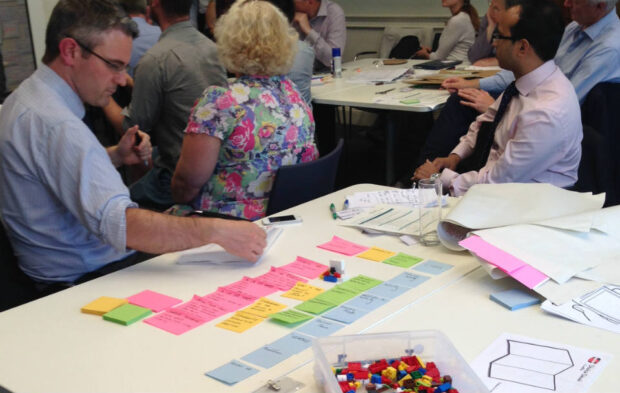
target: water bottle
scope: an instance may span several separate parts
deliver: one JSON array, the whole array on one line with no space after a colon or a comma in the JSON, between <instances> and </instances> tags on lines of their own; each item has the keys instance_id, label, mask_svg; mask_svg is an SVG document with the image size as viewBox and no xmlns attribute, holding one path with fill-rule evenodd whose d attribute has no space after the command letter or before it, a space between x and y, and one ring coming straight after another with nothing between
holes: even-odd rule
<instances>
[{"instance_id":1,"label":"water bottle","mask_svg":"<svg viewBox=\"0 0 620 393\"><path fill-rule=\"evenodd\" d=\"M342 76L341 52L340 48L332 48L332 74L334 78L341 78Z\"/></svg>"}]
</instances>

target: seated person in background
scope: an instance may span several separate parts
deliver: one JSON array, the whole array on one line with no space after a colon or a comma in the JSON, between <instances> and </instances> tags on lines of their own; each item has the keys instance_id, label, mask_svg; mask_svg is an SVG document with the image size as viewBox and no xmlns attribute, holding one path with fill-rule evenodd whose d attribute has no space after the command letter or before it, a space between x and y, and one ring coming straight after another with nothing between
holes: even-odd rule
<instances>
[{"instance_id":1,"label":"seated person in background","mask_svg":"<svg viewBox=\"0 0 620 393\"><path fill-rule=\"evenodd\" d=\"M174 217L141 209L133 202L115 167L140 162L150 156L151 148L148 135L133 127L125 132L118 145L106 149L97 140L81 119L84 114L84 103L96 106L105 106L116 87L125 83L133 38L136 34L135 25L117 6L114 0L60 0L53 9L46 32L46 48L42 65L8 98L0 114L0 214L22 270L34 280L45 283L55 282L72 283L95 271L124 267L137 255L133 250L154 254L176 251L211 243L219 244L232 253L256 262L265 245L265 231L252 223L219 219ZM137 134L143 141L135 147Z\"/></svg>"},{"instance_id":2,"label":"seated person in background","mask_svg":"<svg viewBox=\"0 0 620 393\"><path fill-rule=\"evenodd\" d=\"M442 6L450 9L452 15L441 34L438 47L435 52L431 52L430 48L424 47L417 52L413 57L418 58L436 60L453 60L468 61L468 51L473 44L475 39L475 35L480 25L480 20L476 9L470 4L470 0L442 0Z\"/></svg>"},{"instance_id":3,"label":"seated person in background","mask_svg":"<svg viewBox=\"0 0 620 393\"><path fill-rule=\"evenodd\" d=\"M147 4L146 0L119 0L119 4L137 25L139 33L133 42L132 49L131 58L128 70L128 74L133 78L134 70L142 56L158 41L161 34L161 30L159 26L154 26L147 21Z\"/></svg>"},{"instance_id":4,"label":"seated person in background","mask_svg":"<svg viewBox=\"0 0 620 393\"><path fill-rule=\"evenodd\" d=\"M160 40L142 57L136 69L134 86L130 105L124 111L112 100L105 110L110 122L122 131L130 126L137 125L151 135L159 153L154 161L152 169L130 187L132 200L144 206L159 210L164 210L174 204L170 190L170 183L181 149L183 134L191 108L207 86L213 85L226 86L226 71L218 60L215 44L192 26L189 20L189 12L192 0L151 0L150 5L151 16L163 30Z\"/></svg>"},{"instance_id":5,"label":"seated person in background","mask_svg":"<svg viewBox=\"0 0 620 393\"><path fill-rule=\"evenodd\" d=\"M226 88L214 86L207 88L192 110L186 130L180 158L172 180L172 194L176 202L191 205L192 209L221 213L254 220L263 217L276 170L281 166L314 160L318 156L314 141L314 122L310 109L286 75L292 65L297 45L297 35L278 8L265 1L235 2L217 22L215 32L218 51L220 58L229 71L242 75ZM184 214L188 209L173 208L173 214Z\"/></svg>"},{"instance_id":6,"label":"seated person in background","mask_svg":"<svg viewBox=\"0 0 620 393\"><path fill-rule=\"evenodd\" d=\"M617 0L580 0L566 2L565 6L569 8L574 21L566 26L555 58L555 62L571 82L581 104L592 87L601 82L620 82L620 31L620 21L614 9ZM502 71L499 76L475 80L465 80L461 78L451 78L444 81L443 87L453 91L458 90L458 96L453 94L445 105L428 138L418 160L420 166L427 159L431 160L448 154L458 142L459 137L466 133L469 126L479 113L483 113L495 100L485 89L489 89L496 97L513 79L510 71Z\"/></svg>"},{"instance_id":7,"label":"seated person in background","mask_svg":"<svg viewBox=\"0 0 620 393\"><path fill-rule=\"evenodd\" d=\"M322 70L331 68L332 52L332 48L340 48L343 54L346 42L346 29L345 16L341 7L337 4L329 0L295 0L295 6L296 12L294 20L294 24L299 32L301 39L311 46L315 54L315 60L314 71Z\"/></svg>"},{"instance_id":8,"label":"seated person in background","mask_svg":"<svg viewBox=\"0 0 620 393\"><path fill-rule=\"evenodd\" d=\"M468 59L471 64L475 66L496 66L498 65L493 45L492 44L492 35L496 28L496 27L500 13L505 10L505 0L491 0L486 14L483 18L477 33L476 39L468 52Z\"/></svg>"},{"instance_id":9,"label":"seated person in background","mask_svg":"<svg viewBox=\"0 0 620 393\"><path fill-rule=\"evenodd\" d=\"M531 182L549 183L560 187L570 187L577 181L577 171L581 155L582 127L578 100L572 85L553 60L562 36L563 24L560 10L553 2L545 0L507 0L508 8L500 19L494 41L497 56L500 66L513 72L516 79L493 104L486 112L477 118L459 144L448 157L439 158L418 168L414 175L415 179L427 178L443 169L441 180L454 196L461 196L473 185L480 183ZM485 163L481 170L459 174L453 171L460 161L470 156L474 159Z\"/></svg>"}]
</instances>

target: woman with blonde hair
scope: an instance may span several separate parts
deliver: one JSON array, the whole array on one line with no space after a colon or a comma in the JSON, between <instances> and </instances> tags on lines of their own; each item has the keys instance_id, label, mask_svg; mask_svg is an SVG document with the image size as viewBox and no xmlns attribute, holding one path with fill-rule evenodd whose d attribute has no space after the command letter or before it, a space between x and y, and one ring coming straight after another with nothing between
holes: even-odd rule
<instances>
[{"instance_id":1,"label":"woman with blonde hair","mask_svg":"<svg viewBox=\"0 0 620 393\"><path fill-rule=\"evenodd\" d=\"M314 143L314 121L310 109L293 83L286 76L293 63L297 47L297 35L281 12L266 0L238 0L216 23L215 32L218 54L223 65L239 77L225 88L214 86L207 88L192 110L186 130L181 153L172 181L172 194L176 203L190 204L190 208L172 208L174 214L183 214L193 210L221 213L253 220L263 217L276 170L281 166L314 160L319 156Z\"/></svg>"},{"instance_id":2,"label":"woman with blonde hair","mask_svg":"<svg viewBox=\"0 0 620 393\"><path fill-rule=\"evenodd\" d=\"M475 41L476 32L479 28L480 24L479 16L474 6L470 4L470 0L442 0L442 7L449 8L452 15L441 34L437 50L433 53L429 47L424 47L415 54L415 58L421 58L435 60L453 60L468 61L468 51Z\"/></svg>"}]
</instances>

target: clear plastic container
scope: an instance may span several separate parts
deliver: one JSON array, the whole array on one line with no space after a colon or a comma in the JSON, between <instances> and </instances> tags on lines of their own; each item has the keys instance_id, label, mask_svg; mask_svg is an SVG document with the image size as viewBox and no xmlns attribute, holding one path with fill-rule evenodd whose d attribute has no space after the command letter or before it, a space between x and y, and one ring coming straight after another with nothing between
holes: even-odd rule
<instances>
[{"instance_id":1,"label":"clear plastic container","mask_svg":"<svg viewBox=\"0 0 620 393\"><path fill-rule=\"evenodd\" d=\"M453 386L461 393L489 393L489 391L445 335L439 331L433 330L424 330L373 334L334 336L315 339L313 343L313 348L315 360L314 371L316 382L328 393L342 393L331 368L351 362L371 362L382 359L391 359L406 356L417 355L425 362L434 362L442 375L451 375ZM363 392L363 388L357 391Z\"/></svg>"}]
</instances>

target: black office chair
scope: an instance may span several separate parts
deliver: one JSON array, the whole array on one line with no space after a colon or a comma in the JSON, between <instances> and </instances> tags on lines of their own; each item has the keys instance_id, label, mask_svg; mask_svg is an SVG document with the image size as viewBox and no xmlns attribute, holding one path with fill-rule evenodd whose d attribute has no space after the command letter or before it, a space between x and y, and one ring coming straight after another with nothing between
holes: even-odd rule
<instances>
[{"instance_id":1,"label":"black office chair","mask_svg":"<svg viewBox=\"0 0 620 393\"><path fill-rule=\"evenodd\" d=\"M332 152L314 161L280 167L276 174L272 189L270 193L266 214L270 215L330 193L334 190L334 185L340 157L343 149L344 142L341 138Z\"/></svg>"},{"instance_id":2,"label":"black office chair","mask_svg":"<svg viewBox=\"0 0 620 393\"><path fill-rule=\"evenodd\" d=\"M582 151L582 155L578 170L578 181L571 189L576 191L585 192L590 192L597 194L602 192L606 192L606 200L613 192L612 187L613 183L609 169L612 158L610 154L609 143L606 137L591 127L584 125L583 130Z\"/></svg>"},{"instance_id":3,"label":"black office chair","mask_svg":"<svg viewBox=\"0 0 620 393\"><path fill-rule=\"evenodd\" d=\"M583 124L591 127L598 132L603 140L600 147L601 151L599 154L603 154L607 157L604 166L599 168L602 179L606 184L602 187L607 192L605 205L608 206L620 204L620 112L617 105L620 101L620 83L614 83L606 82L597 84L588 94L581 107Z\"/></svg>"}]
</instances>

